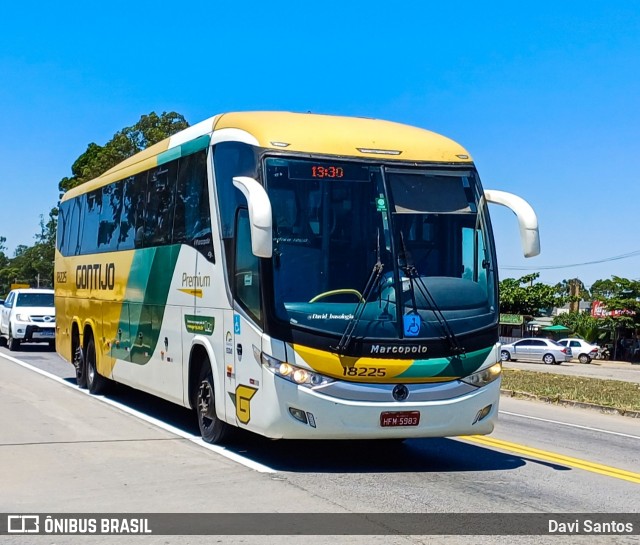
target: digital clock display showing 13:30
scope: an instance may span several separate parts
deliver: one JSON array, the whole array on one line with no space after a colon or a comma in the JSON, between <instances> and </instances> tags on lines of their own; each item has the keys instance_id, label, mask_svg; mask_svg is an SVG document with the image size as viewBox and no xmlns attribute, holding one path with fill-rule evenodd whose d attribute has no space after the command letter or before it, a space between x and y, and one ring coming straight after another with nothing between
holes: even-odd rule
<instances>
[{"instance_id":1,"label":"digital clock display showing 13:30","mask_svg":"<svg viewBox=\"0 0 640 545\"><path fill-rule=\"evenodd\" d=\"M365 165L352 163L334 162L296 161L289 161L289 178L293 180L338 180L346 182L360 181L365 182L370 180L369 167Z\"/></svg>"},{"instance_id":2,"label":"digital clock display showing 13:30","mask_svg":"<svg viewBox=\"0 0 640 545\"><path fill-rule=\"evenodd\" d=\"M332 165L328 166L317 165L313 165L311 168L311 178L344 178L344 168L337 166Z\"/></svg>"}]
</instances>

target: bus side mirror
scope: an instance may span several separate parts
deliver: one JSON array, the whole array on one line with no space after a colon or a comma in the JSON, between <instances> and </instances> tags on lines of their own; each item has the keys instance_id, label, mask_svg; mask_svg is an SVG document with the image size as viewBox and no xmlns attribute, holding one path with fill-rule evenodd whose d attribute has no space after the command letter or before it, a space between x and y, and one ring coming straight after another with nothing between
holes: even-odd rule
<instances>
[{"instance_id":1,"label":"bus side mirror","mask_svg":"<svg viewBox=\"0 0 640 545\"><path fill-rule=\"evenodd\" d=\"M504 206L512 210L517 217L519 223L521 243L525 257L532 257L540 254L540 241L537 217L532 207L522 198L507 192L496 190L485 190L484 194L487 202Z\"/></svg>"},{"instance_id":2,"label":"bus side mirror","mask_svg":"<svg viewBox=\"0 0 640 545\"><path fill-rule=\"evenodd\" d=\"M247 200L251 233L251 237L252 253L257 257L272 258L272 210L269 198L263 186L251 177L233 177L234 186L238 188L243 194Z\"/></svg>"}]
</instances>

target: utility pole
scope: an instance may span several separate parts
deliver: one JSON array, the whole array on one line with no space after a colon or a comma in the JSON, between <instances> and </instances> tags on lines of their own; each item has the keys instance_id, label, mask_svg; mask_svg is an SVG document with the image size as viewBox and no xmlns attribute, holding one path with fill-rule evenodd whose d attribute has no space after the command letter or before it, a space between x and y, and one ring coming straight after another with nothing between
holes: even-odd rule
<instances>
[{"instance_id":1,"label":"utility pole","mask_svg":"<svg viewBox=\"0 0 640 545\"><path fill-rule=\"evenodd\" d=\"M569 282L569 294L571 298L569 305L570 312L579 312L579 292L580 294L578 279L570 279Z\"/></svg>"}]
</instances>

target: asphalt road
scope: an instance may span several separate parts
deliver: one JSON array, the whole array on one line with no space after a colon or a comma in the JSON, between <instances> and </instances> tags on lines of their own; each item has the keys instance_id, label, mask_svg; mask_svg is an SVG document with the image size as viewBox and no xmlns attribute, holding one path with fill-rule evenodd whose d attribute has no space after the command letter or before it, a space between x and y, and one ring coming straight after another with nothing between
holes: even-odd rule
<instances>
[{"instance_id":1,"label":"asphalt road","mask_svg":"<svg viewBox=\"0 0 640 545\"><path fill-rule=\"evenodd\" d=\"M13 354L0 347L0 466L4 475L0 481L0 512L71 512L330 513L486 513L488 518L502 517L494 513L640 513L640 420L581 409L565 408L503 397L497 430L489 437L410 440L398 446L371 442L328 442L270 441L244 434L226 449L204 445L196 436L197 429L190 411L122 387L107 398L93 397L75 387L71 366L53 353L35 346ZM519 536L353 536L324 536L185 536L135 537L146 543L386 543L637 543L637 536ZM1 536L0 543L129 543L131 538L107 536L59 536L24 539L20 536ZM17 357L25 363L60 378L47 377L4 356Z\"/></svg>"}]
</instances>

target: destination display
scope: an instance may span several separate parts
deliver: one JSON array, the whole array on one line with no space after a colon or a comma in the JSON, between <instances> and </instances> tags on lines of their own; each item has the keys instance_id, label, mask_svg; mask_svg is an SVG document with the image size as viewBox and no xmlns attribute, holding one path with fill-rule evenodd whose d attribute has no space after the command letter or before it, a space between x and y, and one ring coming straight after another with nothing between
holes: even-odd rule
<instances>
[{"instance_id":1,"label":"destination display","mask_svg":"<svg viewBox=\"0 0 640 545\"><path fill-rule=\"evenodd\" d=\"M289 178L292 180L318 180L322 179L339 181L360 182L365 182L370 180L369 167L352 163L334 162L300 161L290 161L288 165L289 167Z\"/></svg>"}]
</instances>

